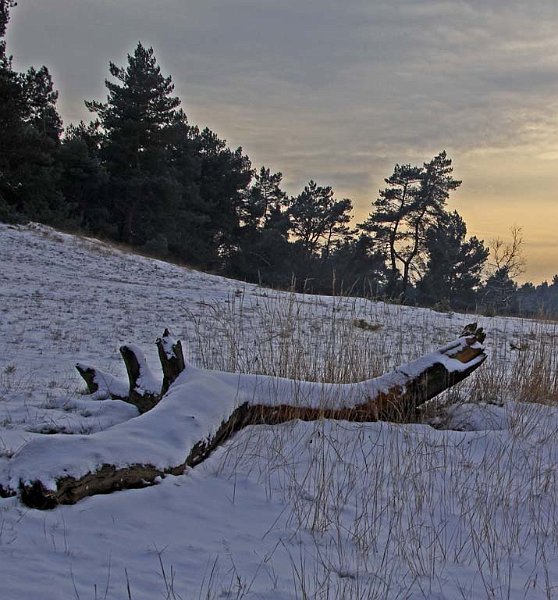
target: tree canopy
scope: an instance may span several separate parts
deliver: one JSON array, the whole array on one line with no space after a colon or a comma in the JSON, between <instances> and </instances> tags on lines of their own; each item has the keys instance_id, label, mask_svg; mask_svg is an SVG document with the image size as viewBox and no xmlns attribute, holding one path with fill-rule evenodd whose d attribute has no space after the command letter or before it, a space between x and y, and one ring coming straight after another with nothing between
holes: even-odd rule
<instances>
[{"instance_id":1,"label":"tree canopy","mask_svg":"<svg viewBox=\"0 0 558 600\"><path fill-rule=\"evenodd\" d=\"M452 177L453 168L451 160L443 150L429 162L422 166L402 165L397 164L392 175L384 181L388 186L380 191L378 199L373 202L374 210L360 228L372 235L389 257L389 272L387 286L388 295L405 299L413 277L420 279L426 248L426 232L440 219L451 191L457 188L462 183Z\"/></svg>"},{"instance_id":2,"label":"tree canopy","mask_svg":"<svg viewBox=\"0 0 558 600\"><path fill-rule=\"evenodd\" d=\"M56 108L58 94L54 89L53 81L46 66L36 69L32 66L25 74L13 71L11 57L7 53L4 37L10 16L10 9L17 4L12 0L0 0L0 218L10 221L31 218L51 223L64 221L67 213L59 187L59 168L57 156L62 128L62 122Z\"/></svg>"}]
</instances>

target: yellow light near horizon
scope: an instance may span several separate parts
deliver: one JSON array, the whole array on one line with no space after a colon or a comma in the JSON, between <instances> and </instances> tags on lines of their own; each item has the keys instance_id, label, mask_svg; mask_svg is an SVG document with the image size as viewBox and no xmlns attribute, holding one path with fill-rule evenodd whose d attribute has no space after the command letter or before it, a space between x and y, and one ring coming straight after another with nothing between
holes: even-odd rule
<instances>
[{"instance_id":1,"label":"yellow light near horizon","mask_svg":"<svg viewBox=\"0 0 558 600\"><path fill-rule=\"evenodd\" d=\"M454 162L454 176L463 181L462 186L451 195L448 210L457 210L466 222L469 236L476 236L488 246L496 238L511 240L510 229L515 226L522 228L523 249L526 260L526 272L518 279L520 283L528 281L537 284L545 280L550 282L554 274L558 274L558 151L546 150L537 153L533 150L508 149L496 150L492 149L471 152L461 155L455 152L447 152L451 157L458 155ZM346 190L347 194L355 199L355 222L363 222L371 209L371 203L377 196L377 190L365 195L359 190ZM383 179L378 184L383 187Z\"/></svg>"},{"instance_id":2,"label":"yellow light near horizon","mask_svg":"<svg viewBox=\"0 0 558 600\"><path fill-rule=\"evenodd\" d=\"M469 235L475 235L489 244L494 238L510 239L510 228L516 226L521 227L524 244L524 254L527 262L525 274L518 280L539 283L544 280L550 280L558 271L558 159L548 151L542 152L506 149L506 150L479 151L470 153L459 160L458 168L463 184L452 200L450 205L459 211L467 223Z\"/></svg>"}]
</instances>

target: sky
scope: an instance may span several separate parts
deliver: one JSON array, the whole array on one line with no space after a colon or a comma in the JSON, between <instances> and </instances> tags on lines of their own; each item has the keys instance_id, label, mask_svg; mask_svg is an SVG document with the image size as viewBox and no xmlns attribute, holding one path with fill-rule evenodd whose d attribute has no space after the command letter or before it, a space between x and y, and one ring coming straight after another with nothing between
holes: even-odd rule
<instances>
[{"instance_id":1,"label":"sky","mask_svg":"<svg viewBox=\"0 0 558 600\"><path fill-rule=\"evenodd\" d=\"M337 197L353 199L356 223L363 221L395 164L423 164L444 149L453 160L455 177L464 183L451 197L448 207L461 213L470 233L489 243L496 238L511 239L510 228L521 226L527 263L522 279L538 283L558 272L558 1L552 0L250 0L21 0L12 13L7 39L16 70L47 64L60 93L59 108L66 125L89 117L82 100L105 100L109 60L122 66L139 41L153 48L165 75L171 75L191 123L211 128L232 147L241 146L257 169L262 165L283 173L284 187L289 194L298 194L310 179L333 187Z\"/></svg>"}]
</instances>

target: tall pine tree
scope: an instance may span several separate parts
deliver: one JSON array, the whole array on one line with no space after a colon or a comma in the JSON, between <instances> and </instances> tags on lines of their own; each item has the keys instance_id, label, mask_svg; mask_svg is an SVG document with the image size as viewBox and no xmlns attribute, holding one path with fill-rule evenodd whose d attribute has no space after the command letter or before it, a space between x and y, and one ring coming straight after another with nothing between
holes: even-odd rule
<instances>
[{"instance_id":1,"label":"tall pine tree","mask_svg":"<svg viewBox=\"0 0 558 600\"><path fill-rule=\"evenodd\" d=\"M61 120L56 109L57 93L54 89L52 79L46 67L32 68L26 73L16 73L12 68L12 61L6 50L5 35L10 15L10 9L17 4L11 0L0 0L0 219L9 220L30 219L57 224L66 217L66 208L58 188L59 169L56 160L61 131Z\"/></svg>"},{"instance_id":2,"label":"tall pine tree","mask_svg":"<svg viewBox=\"0 0 558 600\"><path fill-rule=\"evenodd\" d=\"M246 193L242 219L247 229L263 229L276 228L281 219L286 227L284 231L286 236L289 227L288 218L284 210L288 204L287 194L281 188L282 172L271 173L270 169L263 166L254 176L254 182ZM284 215L283 219L279 218Z\"/></svg>"},{"instance_id":3,"label":"tall pine tree","mask_svg":"<svg viewBox=\"0 0 558 600\"><path fill-rule=\"evenodd\" d=\"M310 254L320 253L324 258L328 256L335 246L350 238L352 232L348 226L351 218L352 204L349 199L336 200L331 186L318 186L316 182L311 180L297 197L292 199L288 212L291 222L291 229L298 243Z\"/></svg>"},{"instance_id":4,"label":"tall pine tree","mask_svg":"<svg viewBox=\"0 0 558 600\"><path fill-rule=\"evenodd\" d=\"M81 122L77 126L70 125L66 130L58 155L61 170L60 181L60 188L70 208L72 220L80 229L114 237L109 211L106 186L108 179L106 171L101 163L99 152L100 144L100 133L96 122L87 125Z\"/></svg>"},{"instance_id":5,"label":"tall pine tree","mask_svg":"<svg viewBox=\"0 0 558 600\"><path fill-rule=\"evenodd\" d=\"M195 141L200 162L200 172L198 184L202 213L206 221L199 232L199 241L205 245L202 265L213 270L220 269L237 251L241 233L241 220L245 205L246 191L252 178L251 162L239 146L235 151L227 147L226 142L206 127L197 136Z\"/></svg>"},{"instance_id":6,"label":"tall pine tree","mask_svg":"<svg viewBox=\"0 0 558 600\"><path fill-rule=\"evenodd\" d=\"M386 293L390 296L405 299L414 276L420 273L421 266L424 260L426 247L426 231L436 223L442 214L450 192L458 187L462 183L452 177L452 162L443 151L421 167L409 165L396 165L393 174L384 181L389 185L380 192L378 199L373 203L374 211L360 227L364 231L372 236L388 257L389 263L389 275Z\"/></svg>"},{"instance_id":7,"label":"tall pine tree","mask_svg":"<svg viewBox=\"0 0 558 600\"><path fill-rule=\"evenodd\" d=\"M288 241L290 222L287 212L288 199L286 193L281 189L282 173L272 173L269 168L262 167L254 176L253 183L245 193L243 207L241 213L241 224L238 249L230 258L227 269L230 274L236 277L269 285L286 287L290 284L292 276L292 246Z\"/></svg>"},{"instance_id":8,"label":"tall pine tree","mask_svg":"<svg viewBox=\"0 0 558 600\"><path fill-rule=\"evenodd\" d=\"M172 94L174 90L171 77L163 77L152 48L146 48L139 42L134 53L128 56L128 67L120 67L111 62L109 66L110 73L116 82L106 80L108 95L106 103L86 102L87 107L98 116L104 135L101 145L101 157L110 177L110 193L113 214L117 223L119 240L139 246L153 238L160 229L160 221L178 192L176 183L169 171L168 147L180 100Z\"/></svg>"},{"instance_id":9,"label":"tall pine tree","mask_svg":"<svg viewBox=\"0 0 558 600\"><path fill-rule=\"evenodd\" d=\"M15 210L17 191L17 182L13 177L13 169L15 165L13 151L21 142L23 133L22 126L25 106L23 90L17 74L12 69L11 57L6 53L6 43L4 38L10 15L10 10L16 3L12 0L0 0L0 220L11 220L15 218Z\"/></svg>"}]
</instances>

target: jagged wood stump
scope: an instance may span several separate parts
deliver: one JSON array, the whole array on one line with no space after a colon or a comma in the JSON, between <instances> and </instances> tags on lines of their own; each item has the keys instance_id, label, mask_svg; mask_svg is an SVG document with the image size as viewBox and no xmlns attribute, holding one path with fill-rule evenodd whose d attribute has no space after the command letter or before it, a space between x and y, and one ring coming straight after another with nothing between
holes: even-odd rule
<instances>
[{"instance_id":1,"label":"jagged wood stump","mask_svg":"<svg viewBox=\"0 0 558 600\"><path fill-rule=\"evenodd\" d=\"M168 474L177 475L205 460L214 449L243 427L256 424L275 424L294 419L311 420L322 418L356 421L409 421L415 417L417 407L467 377L485 361L484 332L471 323L458 339L435 351L377 378L351 384L316 383L266 376L212 371L195 368L184 361L181 344L166 330L156 343L163 370L162 386L149 369L143 353L134 345L123 346L120 350L128 373L128 385L93 367L81 364L76 365L93 397L110 397L132 403L138 408L139 416L104 431L89 435L70 435L59 434L33 440L16 453L0 478L0 494L6 496L19 494L26 506L43 509L63 504L72 504L87 496L149 485Z\"/></svg>"}]
</instances>

